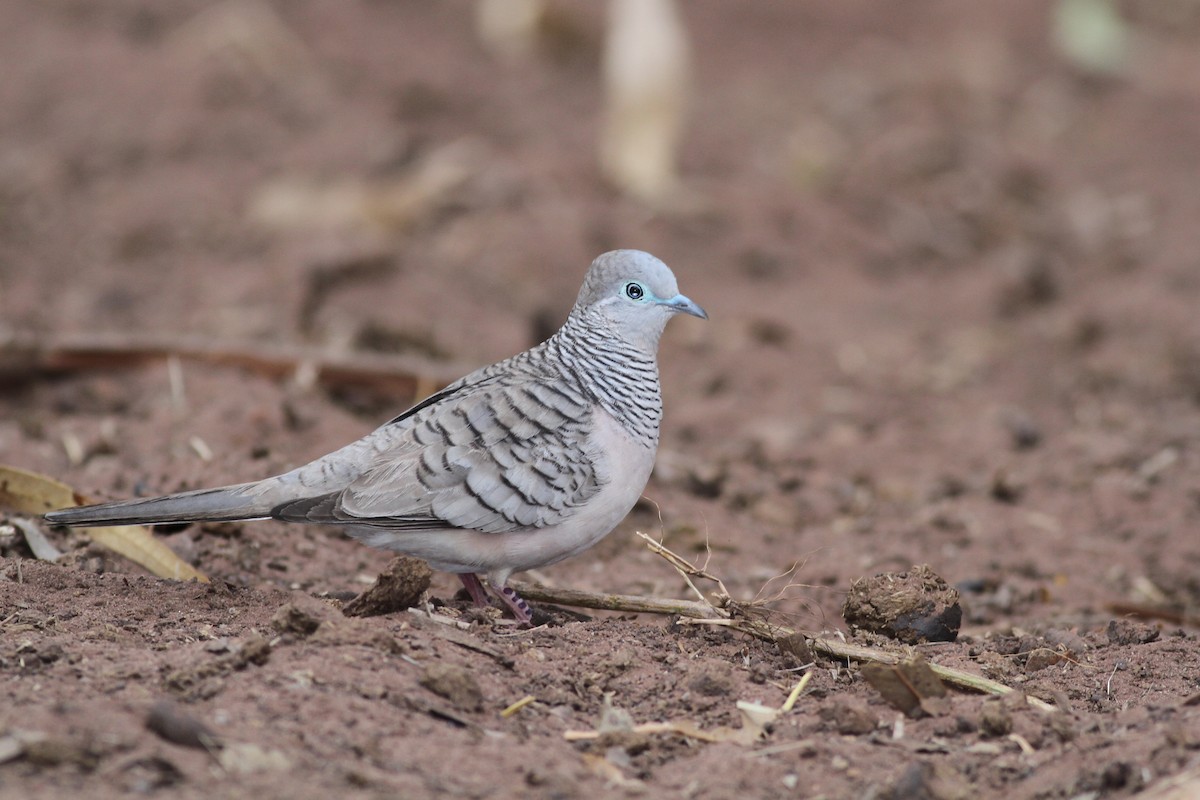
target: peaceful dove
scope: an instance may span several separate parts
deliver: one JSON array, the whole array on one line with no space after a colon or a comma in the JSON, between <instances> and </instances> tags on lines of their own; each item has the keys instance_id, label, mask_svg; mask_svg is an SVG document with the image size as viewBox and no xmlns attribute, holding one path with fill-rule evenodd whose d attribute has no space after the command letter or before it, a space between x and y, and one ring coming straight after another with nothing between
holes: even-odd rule
<instances>
[{"instance_id":1,"label":"peaceful dove","mask_svg":"<svg viewBox=\"0 0 1200 800\"><path fill-rule=\"evenodd\" d=\"M488 604L479 573L522 623L532 620L529 605L505 584L512 573L559 562L594 545L616 527L640 497L655 462L662 408L657 359L659 340L670 317L680 312L707 319L706 311L679 292L674 274L662 261L643 251L619 250L600 255L589 268L575 304L562 328L541 345L470 373L355 442L282 475L238 485L53 511L44 516L52 525L120 525L265 519L342 525L351 536L373 546L425 559L436 569L457 573L475 603Z\"/></svg>"}]
</instances>

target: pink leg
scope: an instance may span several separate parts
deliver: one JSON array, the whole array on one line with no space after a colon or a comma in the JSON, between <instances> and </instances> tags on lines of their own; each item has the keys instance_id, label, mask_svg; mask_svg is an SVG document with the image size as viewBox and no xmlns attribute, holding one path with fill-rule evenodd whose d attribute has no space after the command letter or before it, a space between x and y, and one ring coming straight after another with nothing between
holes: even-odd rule
<instances>
[{"instance_id":1,"label":"pink leg","mask_svg":"<svg viewBox=\"0 0 1200 800\"><path fill-rule=\"evenodd\" d=\"M492 589L512 612L515 618L524 625L530 625L532 621L532 612L527 602L520 597L514 590L506 586L493 586ZM484 607L490 606L490 602L483 584L475 573L459 573L458 576L475 604Z\"/></svg>"},{"instance_id":2,"label":"pink leg","mask_svg":"<svg viewBox=\"0 0 1200 800\"><path fill-rule=\"evenodd\" d=\"M475 573L459 573L458 576L472 600L476 605L485 607L490 606L490 602L481 581Z\"/></svg>"}]
</instances>

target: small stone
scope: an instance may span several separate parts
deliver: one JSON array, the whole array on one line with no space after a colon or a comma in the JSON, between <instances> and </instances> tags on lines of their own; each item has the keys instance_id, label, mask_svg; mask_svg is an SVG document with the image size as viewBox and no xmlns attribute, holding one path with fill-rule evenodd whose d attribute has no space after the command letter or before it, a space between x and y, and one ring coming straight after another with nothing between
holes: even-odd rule
<instances>
[{"instance_id":1,"label":"small stone","mask_svg":"<svg viewBox=\"0 0 1200 800\"><path fill-rule=\"evenodd\" d=\"M1077 632L1070 630L1051 628L1044 632L1043 637L1048 644L1068 654L1077 655L1084 653L1090 648L1087 643Z\"/></svg>"},{"instance_id":2,"label":"small stone","mask_svg":"<svg viewBox=\"0 0 1200 800\"><path fill-rule=\"evenodd\" d=\"M233 743L225 746L216 758L226 772L237 775L244 775L261 772L283 772L291 769L293 765L290 759L280 751L266 748L252 743Z\"/></svg>"},{"instance_id":3,"label":"small stone","mask_svg":"<svg viewBox=\"0 0 1200 800\"><path fill-rule=\"evenodd\" d=\"M728 476L728 471L724 465L710 462L702 462L694 465L688 472L688 488L694 494L701 497L714 499L720 496Z\"/></svg>"},{"instance_id":4,"label":"small stone","mask_svg":"<svg viewBox=\"0 0 1200 800\"><path fill-rule=\"evenodd\" d=\"M793 527L797 524L800 514L799 508L794 504L783 499L768 495L757 499L752 505L750 510L755 520L764 524L786 528Z\"/></svg>"},{"instance_id":5,"label":"small stone","mask_svg":"<svg viewBox=\"0 0 1200 800\"><path fill-rule=\"evenodd\" d=\"M1054 665L1060 662L1061 658L1060 654L1055 651L1048 648L1041 647L1033 649L1029 652L1026 663L1026 671L1030 673L1038 671Z\"/></svg>"},{"instance_id":6,"label":"small stone","mask_svg":"<svg viewBox=\"0 0 1200 800\"><path fill-rule=\"evenodd\" d=\"M653 474L656 481L668 485L678 486L697 496L711 499L720 497L729 476L728 467L722 463L699 460L672 450L660 450L655 466Z\"/></svg>"},{"instance_id":7,"label":"small stone","mask_svg":"<svg viewBox=\"0 0 1200 800\"><path fill-rule=\"evenodd\" d=\"M209 749L218 744L218 738L204 723L184 711L172 702L163 700L155 703L148 713L145 723L146 728L168 742L187 747L202 749Z\"/></svg>"},{"instance_id":8,"label":"small stone","mask_svg":"<svg viewBox=\"0 0 1200 800\"><path fill-rule=\"evenodd\" d=\"M1003 416L1003 423L1010 436L1014 448L1018 450L1025 450L1035 448L1041 443L1043 436L1041 429L1033 418L1023 411L1016 409L1011 409Z\"/></svg>"},{"instance_id":9,"label":"small stone","mask_svg":"<svg viewBox=\"0 0 1200 800\"><path fill-rule=\"evenodd\" d=\"M1055 269L1058 265L1046 250L1027 245L1013 245L999 251L995 257L997 270L1004 278L996 293L996 305L999 315L1008 318L1017 317L1029 311L1055 303L1060 298L1061 288Z\"/></svg>"},{"instance_id":10,"label":"small stone","mask_svg":"<svg viewBox=\"0 0 1200 800\"><path fill-rule=\"evenodd\" d=\"M1123 645L1146 644L1157 640L1160 635L1159 629L1154 626L1123 619L1119 620L1115 619L1109 622L1106 629L1106 635L1110 644Z\"/></svg>"},{"instance_id":11,"label":"small stone","mask_svg":"<svg viewBox=\"0 0 1200 800\"><path fill-rule=\"evenodd\" d=\"M185 778L184 773L172 762L160 756L147 756L125 763L116 777L124 791L131 795L149 795L159 790L168 788L183 782Z\"/></svg>"},{"instance_id":12,"label":"small stone","mask_svg":"<svg viewBox=\"0 0 1200 800\"><path fill-rule=\"evenodd\" d=\"M1115 761L1106 766L1101 775L1101 783L1103 788L1107 790L1116 790L1131 789L1135 791L1141 788L1141 782L1139 772L1131 763L1124 761Z\"/></svg>"},{"instance_id":13,"label":"small stone","mask_svg":"<svg viewBox=\"0 0 1200 800\"><path fill-rule=\"evenodd\" d=\"M63 648L58 643L50 642L39 647L36 654L38 659L45 664L53 663L64 657L65 654Z\"/></svg>"},{"instance_id":14,"label":"small stone","mask_svg":"<svg viewBox=\"0 0 1200 800\"><path fill-rule=\"evenodd\" d=\"M1019 502L1025 490L1024 482L1017 476L1005 468L1000 468L994 473L991 481L990 492L993 499L1008 504L1015 504Z\"/></svg>"},{"instance_id":15,"label":"small stone","mask_svg":"<svg viewBox=\"0 0 1200 800\"><path fill-rule=\"evenodd\" d=\"M306 637L316 632L322 622L319 618L307 610L303 609L292 603L288 603L278 609L271 619L272 628L281 633L292 633L302 638Z\"/></svg>"},{"instance_id":16,"label":"small stone","mask_svg":"<svg viewBox=\"0 0 1200 800\"><path fill-rule=\"evenodd\" d=\"M966 800L977 794L965 777L951 765L938 762L914 762L907 767L893 785L889 796L894 800Z\"/></svg>"},{"instance_id":17,"label":"small stone","mask_svg":"<svg viewBox=\"0 0 1200 800\"><path fill-rule=\"evenodd\" d=\"M878 724L878 720L867 708L864 704L852 701L841 701L828 705L821 706L820 715L823 720L832 724L838 733L842 735L862 735L870 733L875 730Z\"/></svg>"},{"instance_id":18,"label":"small stone","mask_svg":"<svg viewBox=\"0 0 1200 800\"><path fill-rule=\"evenodd\" d=\"M426 666L424 673L420 679L420 685L449 701L455 708L468 711L479 711L483 704L483 693L472 673L461 666L436 662Z\"/></svg>"}]
</instances>

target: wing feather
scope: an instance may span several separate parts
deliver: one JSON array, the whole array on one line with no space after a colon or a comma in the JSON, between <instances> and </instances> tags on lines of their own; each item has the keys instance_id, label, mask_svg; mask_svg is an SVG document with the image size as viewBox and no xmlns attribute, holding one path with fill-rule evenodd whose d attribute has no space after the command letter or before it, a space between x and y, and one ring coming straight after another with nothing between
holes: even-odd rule
<instances>
[{"instance_id":1,"label":"wing feather","mask_svg":"<svg viewBox=\"0 0 1200 800\"><path fill-rule=\"evenodd\" d=\"M402 419L406 427L351 484L335 494L336 502L311 503L305 514L326 513L333 521L386 528L409 529L467 528L489 532L503 532L525 527L542 527L562 522L599 489L602 482L588 446L592 430L592 408L583 395L548 380L525 380L507 385L492 383L465 388Z\"/></svg>"}]
</instances>

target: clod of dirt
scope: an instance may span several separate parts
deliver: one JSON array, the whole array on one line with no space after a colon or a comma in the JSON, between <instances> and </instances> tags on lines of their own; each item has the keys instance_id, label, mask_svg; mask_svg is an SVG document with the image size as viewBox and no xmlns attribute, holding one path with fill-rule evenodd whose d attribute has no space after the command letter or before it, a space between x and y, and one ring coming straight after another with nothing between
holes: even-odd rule
<instances>
[{"instance_id":1,"label":"clod of dirt","mask_svg":"<svg viewBox=\"0 0 1200 800\"><path fill-rule=\"evenodd\" d=\"M82 743L69 739L45 735L32 735L23 740L23 756L27 762L37 765L51 767L67 764L76 766L86 771L91 771L97 767L103 753L92 743Z\"/></svg>"},{"instance_id":2,"label":"clod of dirt","mask_svg":"<svg viewBox=\"0 0 1200 800\"><path fill-rule=\"evenodd\" d=\"M884 635L911 644L926 642L951 642L956 640L962 620L959 592L950 586L927 565L918 565L903 573L885 573L869 578L861 578L853 583L843 608L843 617L851 628Z\"/></svg>"},{"instance_id":3,"label":"clod of dirt","mask_svg":"<svg viewBox=\"0 0 1200 800\"><path fill-rule=\"evenodd\" d=\"M1145 644L1158 640L1161 631L1155 626L1122 619L1118 620L1114 619L1109 622L1106 629L1106 635L1110 644L1121 645Z\"/></svg>"},{"instance_id":4,"label":"clod of dirt","mask_svg":"<svg viewBox=\"0 0 1200 800\"><path fill-rule=\"evenodd\" d=\"M1028 653L1025 667L1028 673L1036 672L1061 662L1061 655L1055 651L1048 648L1040 647L1034 649Z\"/></svg>"},{"instance_id":5,"label":"clod of dirt","mask_svg":"<svg viewBox=\"0 0 1200 800\"><path fill-rule=\"evenodd\" d=\"M1076 655L1084 653L1090 648L1087 643L1076 631L1056 628L1049 628L1044 633L1042 637L1048 645L1058 649L1061 654L1064 650L1067 655Z\"/></svg>"},{"instance_id":6,"label":"clod of dirt","mask_svg":"<svg viewBox=\"0 0 1200 800\"><path fill-rule=\"evenodd\" d=\"M426 666L424 673L420 679L420 685L449 701L455 708L466 711L479 711L483 704L483 693L473 675L461 666L436 662Z\"/></svg>"},{"instance_id":7,"label":"clod of dirt","mask_svg":"<svg viewBox=\"0 0 1200 800\"><path fill-rule=\"evenodd\" d=\"M1129 789L1135 791L1139 790L1144 785L1141 776L1141 770L1128 761L1117 761L1107 765L1100 775L1101 790L1120 790Z\"/></svg>"},{"instance_id":8,"label":"clod of dirt","mask_svg":"<svg viewBox=\"0 0 1200 800\"><path fill-rule=\"evenodd\" d=\"M693 673L688 682L688 689L704 696L729 696L733 691L732 669L729 665L721 662L703 664Z\"/></svg>"},{"instance_id":9,"label":"clod of dirt","mask_svg":"<svg viewBox=\"0 0 1200 800\"><path fill-rule=\"evenodd\" d=\"M221 679L230 672L245 669L248 665L264 665L270 657L271 645L265 638L256 636L248 639L233 651L212 660L205 660L201 663L174 671L166 676L165 685L170 690L190 698L201 698L210 697L220 692L222 685Z\"/></svg>"},{"instance_id":10,"label":"clod of dirt","mask_svg":"<svg viewBox=\"0 0 1200 800\"><path fill-rule=\"evenodd\" d=\"M1000 502L1012 505L1019 502L1025 490L1024 480L1007 469L1001 468L996 470L991 479L990 492L992 498Z\"/></svg>"},{"instance_id":11,"label":"clod of dirt","mask_svg":"<svg viewBox=\"0 0 1200 800\"><path fill-rule=\"evenodd\" d=\"M980 731L986 736L996 738L1006 736L1012 732L1013 722L1011 713L1007 705L999 698L985 700L981 707L979 725Z\"/></svg>"},{"instance_id":12,"label":"clod of dirt","mask_svg":"<svg viewBox=\"0 0 1200 800\"><path fill-rule=\"evenodd\" d=\"M25 642L17 647L15 654L20 659L24 672L33 672L45 665L53 664L65 656L65 652L60 644L53 642L44 643L36 645L30 642Z\"/></svg>"},{"instance_id":13,"label":"clod of dirt","mask_svg":"<svg viewBox=\"0 0 1200 800\"><path fill-rule=\"evenodd\" d=\"M301 638L309 636L316 632L321 624L321 619L309 610L301 608L293 603L288 603L278 609L271 619L272 627L280 633L291 633Z\"/></svg>"},{"instance_id":14,"label":"clod of dirt","mask_svg":"<svg viewBox=\"0 0 1200 800\"><path fill-rule=\"evenodd\" d=\"M839 735L862 735L870 733L875 730L878 724L878 720L861 701L847 700L821 706L819 713L822 719L833 725Z\"/></svg>"},{"instance_id":15,"label":"clod of dirt","mask_svg":"<svg viewBox=\"0 0 1200 800\"><path fill-rule=\"evenodd\" d=\"M121 768L120 782L126 792L143 795L181 783L185 778L183 772L172 762L162 757L152 756L132 761Z\"/></svg>"},{"instance_id":16,"label":"clod of dirt","mask_svg":"<svg viewBox=\"0 0 1200 800\"><path fill-rule=\"evenodd\" d=\"M689 491L698 496L708 498L718 498L721 494L725 483L728 477L728 473L724 464L709 462L697 462L689 468L687 487Z\"/></svg>"},{"instance_id":17,"label":"clod of dirt","mask_svg":"<svg viewBox=\"0 0 1200 800\"><path fill-rule=\"evenodd\" d=\"M222 768L232 774L241 775L262 772L285 772L293 767L292 761L283 753L277 750L269 749L253 743L237 743L224 747L217 759Z\"/></svg>"},{"instance_id":18,"label":"clod of dirt","mask_svg":"<svg viewBox=\"0 0 1200 800\"><path fill-rule=\"evenodd\" d=\"M424 560L401 555L392 560L383 573L379 575L374 584L344 607L343 613L348 616L373 616L391 613L412 607L418 603L422 595L430 586L432 571Z\"/></svg>"},{"instance_id":19,"label":"clod of dirt","mask_svg":"<svg viewBox=\"0 0 1200 800\"><path fill-rule=\"evenodd\" d=\"M896 800L964 800L977 795L977 791L961 773L951 765L939 762L914 762L908 766L891 787L890 793L883 795Z\"/></svg>"},{"instance_id":20,"label":"clod of dirt","mask_svg":"<svg viewBox=\"0 0 1200 800\"><path fill-rule=\"evenodd\" d=\"M654 470L654 478L663 485L677 486L699 497L714 499L720 497L729 478L728 466L722 462L701 460L669 450L660 451Z\"/></svg>"},{"instance_id":21,"label":"clod of dirt","mask_svg":"<svg viewBox=\"0 0 1200 800\"><path fill-rule=\"evenodd\" d=\"M1010 409L1005 412L1002 420L1005 428L1009 434L1013 447L1018 450L1026 450L1035 448L1040 444L1043 438L1042 429L1034 419L1025 411L1018 409Z\"/></svg>"},{"instance_id":22,"label":"clod of dirt","mask_svg":"<svg viewBox=\"0 0 1200 800\"><path fill-rule=\"evenodd\" d=\"M997 291L996 308L1000 316L1008 318L1016 317L1030 311L1050 305L1059 300L1061 295L1060 282L1055 273L1052 254L1026 247L1018 247L1005 254L1009 263L1002 265L1007 275Z\"/></svg>"},{"instance_id":23,"label":"clod of dirt","mask_svg":"<svg viewBox=\"0 0 1200 800\"><path fill-rule=\"evenodd\" d=\"M1068 713L1061 712L1056 712L1048 716L1046 723L1047 727L1063 742L1070 742L1077 738L1079 732L1075 724Z\"/></svg>"},{"instance_id":24,"label":"clod of dirt","mask_svg":"<svg viewBox=\"0 0 1200 800\"><path fill-rule=\"evenodd\" d=\"M148 713L145 723L146 728L165 740L182 746L203 749L210 749L220 740L202 721L185 712L172 702L164 700L154 704Z\"/></svg>"}]
</instances>

